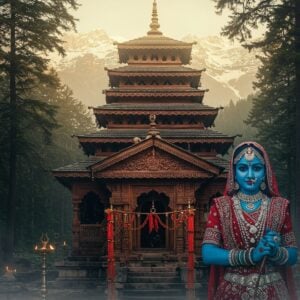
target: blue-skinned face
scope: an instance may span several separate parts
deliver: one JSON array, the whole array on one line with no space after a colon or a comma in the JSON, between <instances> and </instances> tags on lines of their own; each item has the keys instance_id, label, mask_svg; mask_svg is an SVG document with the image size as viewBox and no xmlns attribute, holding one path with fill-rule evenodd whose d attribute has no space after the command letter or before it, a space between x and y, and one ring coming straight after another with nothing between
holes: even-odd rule
<instances>
[{"instance_id":1,"label":"blue-skinned face","mask_svg":"<svg viewBox=\"0 0 300 300\"><path fill-rule=\"evenodd\" d=\"M249 195L258 193L260 189L260 184L264 181L265 177L265 167L261 160L255 156L253 160L249 161L242 157L237 163L235 167L235 179L239 185L240 191L244 193Z\"/></svg>"}]
</instances>

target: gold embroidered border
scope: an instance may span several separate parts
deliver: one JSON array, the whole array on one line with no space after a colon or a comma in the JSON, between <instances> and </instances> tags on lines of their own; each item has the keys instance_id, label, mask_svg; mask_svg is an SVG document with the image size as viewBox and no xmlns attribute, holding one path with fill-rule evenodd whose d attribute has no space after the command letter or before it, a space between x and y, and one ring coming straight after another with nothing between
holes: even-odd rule
<instances>
[{"instance_id":1,"label":"gold embroidered border","mask_svg":"<svg viewBox=\"0 0 300 300\"><path fill-rule=\"evenodd\" d=\"M220 233L219 229L213 228L207 228L205 231L204 237L203 240L203 244L214 244L218 246L221 246L221 231Z\"/></svg>"},{"instance_id":2,"label":"gold embroidered border","mask_svg":"<svg viewBox=\"0 0 300 300\"><path fill-rule=\"evenodd\" d=\"M225 249L231 249L235 248L236 244L234 240L233 219L232 220L231 204L232 200L231 198L227 196L223 196L216 199L215 201L220 217L220 221L222 229L222 235Z\"/></svg>"},{"instance_id":3,"label":"gold embroidered border","mask_svg":"<svg viewBox=\"0 0 300 300\"><path fill-rule=\"evenodd\" d=\"M293 231L288 233L287 233L283 235L282 235L281 239L282 237L282 246L287 247L297 247L297 245L295 235Z\"/></svg>"},{"instance_id":4,"label":"gold embroidered border","mask_svg":"<svg viewBox=\"0 0 300 300\"><path fill-rule=\"evenodd\" d=\"M268 217L267 219L266 228L268 228L275 231L280 232L284 223L284 219L285 221L287 207L289 202L285 199L280 197L272 197L271 200L269 207Z\"/></svg>"}]
</instances>

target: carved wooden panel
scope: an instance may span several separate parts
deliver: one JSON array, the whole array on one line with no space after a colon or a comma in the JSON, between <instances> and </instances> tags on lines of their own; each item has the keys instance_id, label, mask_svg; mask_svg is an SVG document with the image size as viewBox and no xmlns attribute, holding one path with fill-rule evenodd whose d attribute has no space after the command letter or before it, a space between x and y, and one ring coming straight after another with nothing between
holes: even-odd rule
<instances>
[{"instance_id":1,"label":"carved wooden panel","mask_svg":"<svg viewBox=\"0 0 300 300\"><path fill-rule=\"evenodd\" d=\"M99 173L99 177L114 178L200 178L212 176L199 168L168 153L153 148L148 150L141 152L136 155L113 166L106 170Z\"/></svg>"}]
</instances>

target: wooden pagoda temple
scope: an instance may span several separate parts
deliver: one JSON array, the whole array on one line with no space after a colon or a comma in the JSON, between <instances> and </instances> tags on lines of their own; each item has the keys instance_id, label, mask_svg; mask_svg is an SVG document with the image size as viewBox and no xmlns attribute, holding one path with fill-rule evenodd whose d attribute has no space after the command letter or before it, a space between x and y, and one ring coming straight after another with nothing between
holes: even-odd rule
<instances>
[{"instance_id":1,"label":"wooden pagoda temple","mask_svg":"<svg viewBox=\"0 0 300 300\"><path fill-rule=\"evenodd\" d=\"M193 43L187 43L164 36L159 30L156 1L154 0L150 29L146 36L117 44L120 64L127 64L114 69L107 69L110 85L109 89L105 90L106 104L93 109L99 128L98 132L78 136L82 149L88 157L86 160L54 170L55 177L71 190L73 207L73 234L72 257L105 257L107 244L106 235L105 209L109 207L126 212L149 212L153 207L160 213L183 210L190 204L196 209L195 218L195 253L198 258L210 199L224 190L227 161L221 158L232 145L234 139L211 129L219 109L202 104L206 90L201 87L200 81L203 70L196 70L189 67ZM182 226L172 231L160 226L154 234L145 227L133 231L117 228L115 224L115 260L127 263L150 252L167 254L180 262L186 255L186 232ZM142 216L136 223L137 227L143 222ZM124 256L126 252L126 262Z\"/></svg>"}]
</instances>

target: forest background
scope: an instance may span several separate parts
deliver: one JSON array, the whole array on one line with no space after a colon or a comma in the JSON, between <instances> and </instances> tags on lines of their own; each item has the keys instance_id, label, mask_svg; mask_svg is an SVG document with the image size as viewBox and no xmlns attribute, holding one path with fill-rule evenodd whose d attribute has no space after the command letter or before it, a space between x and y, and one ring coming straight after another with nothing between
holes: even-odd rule
<instances>
[{"instance_id":1,"label":"forest background","mask_svg":"<svg viewBox=\"0 0 300 300\"><path fill-rule=\"evenodd\" d=\"M57 245L66 240L70 240L72 212L70 193L54 179L50 170L84 158L74 134L96 131L94 120L86 106L74 97L71 89L60 80L47 55L54 51L63 54L63 32L74 29L75 21L71 12L77 8L77 0L67 0L27 1L21 0L1 0L0 5L0 193L0 265L14 257L30 255L42 232L47 232ZM235 103L231 101L219 114L214 129L232 136L239 134L235 144L243 140L257 140L265 146L271 157L273 165L279 181L282 194L291 200L293 216L297 224L294 228L299 228L299 205L296 200L300 196L296 180L299 176L299 119L299 69L299 8L296 0L266 1L247 1L215 0L216 10L221 13L227 7L231 16L223 31L223 35L230 39L236 39L249 50L259 50L260 67L254 84L256 88L254 94ZM252 32L261 24L265 29L265 34L259 39L252 39Z\"/></svg>"}]
</instances>

